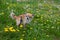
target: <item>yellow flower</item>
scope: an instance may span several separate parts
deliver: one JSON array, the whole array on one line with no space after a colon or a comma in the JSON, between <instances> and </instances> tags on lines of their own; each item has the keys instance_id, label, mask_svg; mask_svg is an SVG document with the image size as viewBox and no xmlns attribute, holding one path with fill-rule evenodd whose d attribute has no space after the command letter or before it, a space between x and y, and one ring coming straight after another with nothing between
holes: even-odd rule
<instances>
[{"instance_id":1,"label":"yellow flower","mask_svg":"<svg viewBox=\"0 0 60 40\"><path fill-rule=\"evenodd\" d=\"M17 30L13 29L13 27L10 27L9 29L11 32L15 32Z\"/></svg>"},{"instance_id":2,"label":"yellow flower","mask_svg":"<svg viewBox=\"0 0 60 40\"><path fill-rule=\"evenodd\" d=\"M16 32L16 30L14 29L9 30L12 32Z\"/></svg>"},{"instance_id":3,"label":"yellow flower","mask_svg":"<svg viewBox=\"0 0 60 40\"><path fill-rule=\"evenodd\" d=\"M8 28L4 28L4 31L7 32L8 32Z\"/></svg>"},{"instance_id":4,"label":"yellow flower","mask_svg":"<svg viewBox=\"0 0 60 40\"><path fill-rule=\"evenodd\" d=\"M8 30L3 30L6 32L8 32Z\"/></svg>"},{"instance_id":5,"label":"yellow flower","mask_svg":"<svg viewBox=\"0 0 60 40\"><path fill-rule=\"evenodd\" d=\"M12 32L14 30L11 29L10 31Z\"/></svg>"},{"instance_id":6,"label":"yellow flower","mask_svg":"<svg viewBox=\"0 0 60 40\"><path fill-rule=\"evenodd\" d=\"M24 39L19 39L22 40Z\"/></svg>"},{"instance_id":7,"label":"yellow flower","mask_svg":"<svg viewBox=\"0 0 60 40\"><path fill-rule=\"evenodd\" d=\"M10 27L9 30L12 30L13 28L14 27Z\"/></svg>"},{"instance_id":8,"label":"yellow flower","mask_svg":"<svg viewBox=\"0 0 60 40\"><path fill-rule=\"evenodd\" d=\"M24 25L20 25L20 28L24 27L22 26Z\"/></svg>"},{"instance_id":9,"label":"yellow flower","mask_svg":"<svg viewBox=\"0 0 60 40\"><path fill-rule=\"evenodd\" d=\"M5 28L3 29L7 29L9 28Z\"/></svg>"},{"instance_id":10,"label":"yellow flower","mask_svg":"<svg viewBox=\"0 0 60 40\"><path fill-rule=\"evenodd\" d=\"M34 28L30 27L31 30Z\"/></svg>"},{"instance_id":11,"label":"yellow flower","mask_svg":"<svg viewBox=\"0 0 60 40\"><path fill-rule=\"evenodd\" d=\"M11 31L16 32L16 30L14 29Z\"/></svg>"}]
</instances>

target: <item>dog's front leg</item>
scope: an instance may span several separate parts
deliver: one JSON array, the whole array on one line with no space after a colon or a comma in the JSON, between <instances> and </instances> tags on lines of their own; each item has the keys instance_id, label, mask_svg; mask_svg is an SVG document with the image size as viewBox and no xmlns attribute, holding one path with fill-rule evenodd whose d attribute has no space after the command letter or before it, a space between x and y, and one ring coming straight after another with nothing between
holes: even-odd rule
<instances>
[{"instance_id":1,"label":"dog's front leg","mask_svg":"<svg viewBox=\"0 0 60 40\"><path fill-rule=\"evenodd\" d=\"M26 27L26 23L23 24L24 28Z\"/></svg>"},{"instance_id":2,"label":"dog's front leg","mask_svg":"<svg viewBox=\"0 0 60 40\"><path fill-rule=\"evenodd\" d=\"M18 20L16 20L16 25L19 26L20 26L20 21Z\"/></svg>"}]
</instances>

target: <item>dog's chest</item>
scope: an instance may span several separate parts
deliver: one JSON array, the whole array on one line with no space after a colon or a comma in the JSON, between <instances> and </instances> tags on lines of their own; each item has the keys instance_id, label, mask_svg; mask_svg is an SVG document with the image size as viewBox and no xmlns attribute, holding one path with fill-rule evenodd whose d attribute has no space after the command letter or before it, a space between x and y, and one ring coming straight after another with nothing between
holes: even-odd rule
<instances>
[{"instance_id":1,"label":"dog's chest","mask_svg":"<svg viewBox=\"0 0 60 40\"><path fill-rule=\"evenodd\" d=\"M32 20L28 17L26 17L26 21L25 19L26 23L28 23Z\"/></svg>"}]
</instances>

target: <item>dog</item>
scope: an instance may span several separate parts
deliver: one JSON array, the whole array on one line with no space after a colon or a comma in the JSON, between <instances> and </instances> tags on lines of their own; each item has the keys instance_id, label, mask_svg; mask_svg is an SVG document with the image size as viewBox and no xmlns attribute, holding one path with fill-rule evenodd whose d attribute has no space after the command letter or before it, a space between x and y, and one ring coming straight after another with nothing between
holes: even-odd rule
<instances>
[{"instance_id":1,"label":"dog","mask_svg":"<svg viewBox=\"0 0 60 40\"><path fill-rule=\"evenodd\" d=\"M25 27L27 23L28 25L32 20L34 16L34 14L29 13L18 15L20 16L16 16L13 11L10 13L10 17L15 20L16 20L16 25L19 26L21 25L19 24L23 24L24 28Z\"/></svg>"}]
</instances>

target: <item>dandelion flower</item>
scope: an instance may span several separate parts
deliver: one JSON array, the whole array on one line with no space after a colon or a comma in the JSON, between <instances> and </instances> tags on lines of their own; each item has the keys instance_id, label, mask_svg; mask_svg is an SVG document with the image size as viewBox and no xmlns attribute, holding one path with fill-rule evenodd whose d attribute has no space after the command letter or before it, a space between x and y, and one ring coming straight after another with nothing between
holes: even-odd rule
<instances>
[{"instance_id":1,"label":"dandelion flower","mask_svg":"<svg viewBox=\"0 0 60 40\"><path fill-rule=\"evenodd\" d=\"M12 30L8 30L12 32L14 30L10 29Z\"/></svg>"},{"instance_id":2,"label":"dandelion flower","mask_svg":"<svg viewBox=\"0 0 60 40\"><path fill-rule=\"evenodd\" d=\"M7 32L8 32L8 28L4 28L4 31Z\"/></svg>"},{"instance_id":3,"label":"dandelion flower","mask_svg":"<svg viewBox=\"0 0 60 40\"><path fill-rule=\"evenodd\" d=\"M9 29L12 33L14 31L13 27L10 27Z\"/></svg>"},{"instance_id":4,"label":"dandelion flower","mask_svg":"<svg viewBox=\"0 0 60 40\"><path fill-rule=\"evenodd\" d=\"M22 40L24 39L19 39Z\"/></svg>"},{"instance_id":5,"label":"dandelion flower","mask_svg":"<svg viewBox=\"0 0 60 40\"><path fill-rule=\"evenodd\" d=\"M34 28L31 27L30 29L32 30Z\"/></svg>"},{"instance_id":6,"label":"dandelion flower","mask_svg":"<svg viewBox=\"0 0 60 40\"><path fill-rule=\"evenodd\" d=\"M11 31L16 32L16 30L14 29Z\"/></svg>"},{"instance_id":7,"label":"dandelion flower","mask_svg":"<svg viewBox=\"0 0 60 40\"><path fill-rule=\"evenodd\" d=\"M7 29L9 28L5 28L3 29Z\"/></svg>"},{"instance_id":8,"label":"dandelion flower","mask_svg":"<svg viewBox=\"0 0 60 40\"><path fill-rule=\"evenodd\" d=\"M13 28L14 27L10 27L9 30L12 30Z\"/></svg>"},{"instance_id":9,"label":"dandelion flower","mask_svg":"<svg viewBox=\"0 0 60 40\"><path fill-rule=\"evenodd\" d=\"M20 25L20 28L24 27L22 26L24 25Z\"/></svg>"},{"instance_id":10,"label":"dandelion flower","mask_svg":"<svg viewBox=\"0 0 60 40\"><path fill-rule=\"evenodd\" d=\"M8 32L7 28L6 30L3 31Z\"/></svg>"},{"instance_id":11,"label":"dandelion flower","mask_svg":"<svg viewBox=\"0 0 60 40\"><path fill-rule=\"evenodd\" d=\"M14 29L9 30L12 32L16 32L16 30Z\"/></svg>"}]
</instances>

